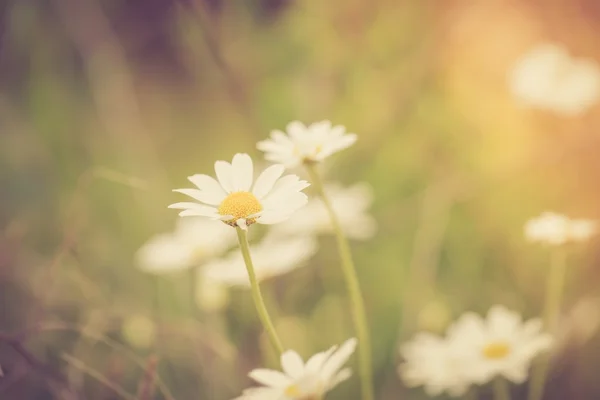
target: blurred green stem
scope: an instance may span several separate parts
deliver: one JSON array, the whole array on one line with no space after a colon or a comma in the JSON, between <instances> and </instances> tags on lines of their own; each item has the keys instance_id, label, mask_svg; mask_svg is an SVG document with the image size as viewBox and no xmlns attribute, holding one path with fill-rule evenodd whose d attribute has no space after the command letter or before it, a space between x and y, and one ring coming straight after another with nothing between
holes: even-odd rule
<instances>
[{"instance_id":1,"label":"blurred green stem","mask_svg":"<svg viewBox=\"0 0 600 400\"><path fill-rule=\"evenodd\" d=\"M501 377L497 377L493 382L493 391L495 400L510 400L511 398L510 393L510 389L507 381Z\"/></svg>"},{"instance_id":2,"label":"blurred green stem","mask_svg":"<svg viewBox=\"0 0 600 400\"><path fill-rule=\"evenodd\" d=\"M284 350L266 308L255 273L250 253L246 230L236 227L240 247L247 270L251 286L252 296L260 319L264 327L267 332L272 343L280 356Z\"/></svg>"},{"instance_id":3,"label":"blurred green stem","mask_svg":"<svg viewBox=\"0 0 600 400\"><path fill-rule=\"evenodd\" d=\"M544 309L544 328L553 335L556 331L559 316L566 273L566 257L567 259L566 249L562 246L557 246L551 254L551 261L550 270L546 284L545 302ZM529 390L528 400L541 400L543 396L546 380L551 360L550 355L545 355L539 362L533 372Z\"/></svg>"},{"instance_id":4,"label":"blurred green stem","mask_svg":"<svg viewBox=\"0 0 600 400\"><path fill-rule=\"evenodd\" d=\"M336 238L337 246L341 261L341 265L351 302L352 315L359 342L358 350L359 356L359 368L362 385L362 400L373 400L372 365L369 332L367 324L364 301L361 291L349 244L345 236L338 218L333 207L324 190L323 184L314 164L306 164L307 169L313 185L320 196L329 214Z\"/></svg>"}]
</instances>

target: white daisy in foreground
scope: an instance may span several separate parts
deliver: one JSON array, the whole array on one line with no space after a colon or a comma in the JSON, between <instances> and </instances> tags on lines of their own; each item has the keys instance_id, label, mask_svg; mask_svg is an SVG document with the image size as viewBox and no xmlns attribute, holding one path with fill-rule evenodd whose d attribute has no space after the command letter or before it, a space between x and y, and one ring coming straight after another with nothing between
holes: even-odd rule
<instances>
[{"instance_id":1,"label":"white daisy in foreground","mask_svg":"<svg viewBox=\"0 0 600 400\"><path fill-rule=\"evenodd\" d=\"M253 161L247 154L238 154L234 156L231 164L225 161L217 161L214 166L218 181L207 175L197 174L187 178L199 189L179 189L173 190L189 196L199 202L185 202L172 204L168 208L183 209L179 216L202 216L222 221L233 227L237 226L245 230L247 226L257 222L263 224L273 224L285 221L298 209L307 204L307 196L301 191L310 185L305 181L301 180L295 175L288 175L281 177L284 171L284 165L273 165L264 170L253 184Z\"/></svg>"},{"instance_id":2,"label":"white daisy in foreground","mask_svg":"<svg viewBox=\"0 0 600 400\"><path fill-rule=\"evenodd\" d=\"M537 46L518 60L509 75L509 84L514 95L521 101L527 105L549 110L565 115L576 115L584 112L600 99L600 68L594 60L571 57L563 46L549 43L545 43Z\"/></svg>"},{"instance_id":3,"label":"white daisy in foreground","mask_svg":"<svg viewBox=\"0 0 600 400\"><path fill-rule=\"evenodd\" d=\"M367 212L373 201L373 190L367 183L359 183L346 188L337 183L325 184L325 190L335 210L344 231L349 238L360 240L366 240L374 236L378 227L375 219ZM329 234L334 232L329 214L320 197L310 198L308 204L293 215L288 223L271 227L271 232L275 235L316 234Z\"/></svg>"},{"instance_id":4,"label":"white daisy in foreground","mask_svg":"<svg viewBox=\"0 0 600 400\"><path fill-rule=\"evenodd\" d=\"M235 233L219 222L195 217L191 218L179 219L173 232L159 234L147 241L136 253L136 263L142 271L156 274L176 272L190 268L222 254L237 241Z\"/></svg>"},{"instance_id":5,"label":"white daisy in foreground","mask_svg":"<svg viewBox=\"0 0 600 400\"><path fill-rule=\"evenodd\" d=\"M250 252L253 258L254 270L256 277L259 282L263 280L287 273L303 265L308 259L314 255L317 249L317 243L315 239L309 236L278 239L271 235L257 245L251 246ZM244 261L241 253L234 252L223 259L214 261L208 264L201 270L199 279L229 286L236 286L249 287L250 283Z\"/></svg>"},{"instance_id":6,"label":"white daisy in foreground","mask_svg":"<svg viewBox=\"0 0 600 400\"><path fill-rule=\"evenodd\" d=\"M265 153L266 160L283 164L290 169L303 163L314 163L322 161L331 155L352 145L357 139L356 134L346 132L345 127L341 125L333 126L330 121L317 122L307 126L297 121L289 123L286 128L287 134L279 130L272 130L271 138L257 143L257 148Z\"/></svg>"},{"instance_id":7,"label":"white daisy in foreground","mask_svg":"<svg viewBox=\"0 0 600 400\"><path fill-rule=\"evenodd\" d=\"M462 396L467 390L472 382L464 372L463 359L460 354L445 339L429 333L420 333L412 340L402 345L399 352L405 361L398 368L398 373L405 384L409 387L423 386L428 396L438 396L445 392L452 397Z\"/></svg>"},{"instance_id":8,"label":"white daisy in foreground","mask_svg":"<svg viewBox=\"0 0 600 400\"><path fill-rule=\"evenodd\" d=\"M448 329L448 340L451 347L461 355L462 372L476 383L481 384L486 383L498 376L502 376L515 383L522 383L527 379L528 371L534 358L538 355L548 350L553 344L553 337L549 334L542 332L542 323L540 319L534 319L524 322L518 313L510 311L502 306L494 306L488 313L486 320L471 312L464 314Z\"/></svg>"},{"instance_id":9,"label":"white daisy in foreground","mask_svg":"<svg viewBox=\"0 0 600 400\"><path fill-rule=\"evenodd\" d=\"M347 368L342 368L356 348L357 340L353 338L343 343L340 347L334 346L326 351L315 354L304 363L301 357L293 350L289 350L281 355L281 364L283 372L266 369L255 369L249 373L249 377L264 386L244 390L243 394L234 400L313 400L322 399L325 394L337 385L351 376L351 370Z\"/></svg>"},{"instance_id":10,"label":"white daisy in foreground","mask_svg":"<svg viewBox=\"0 0 600 400\"><path fill-rule=\"evenodd\" d=\"M545 212L539 217L529 220L526 224L524 229L526 238L533 242L539 242L551 245L561 245L570 242L576 242L588 240L596 233L597 225L595 221L580 219L582 220L574 220L563 215L551 212Z\"/></svg>"}]
</instances>

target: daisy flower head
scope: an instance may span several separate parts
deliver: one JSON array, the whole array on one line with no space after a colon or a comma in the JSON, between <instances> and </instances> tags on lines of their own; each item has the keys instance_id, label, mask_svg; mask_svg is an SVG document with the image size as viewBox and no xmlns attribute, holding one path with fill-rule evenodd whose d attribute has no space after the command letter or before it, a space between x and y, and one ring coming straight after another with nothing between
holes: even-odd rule
<instances>
[{"instance_id":1,"label":"daisy flower head","mask_svg":"<svg viewBox=\"0 0 600 400\"><path fill-rule=\"evenodd\" d=\"M474 313L464 313L448 330L447 339L453 348L461 354L464 373L468 375L475 383L482 384L487 383L497 376L501 376L515 383L523 383L527 378L528 371L533 360L539 354L549 350L553 343L553 339L551 335L542 331L542 323L540 319L534 319L524 322L519 314L509 310L503 306L494 306L489 311L485 319Z\"/></svg>"},{"instance_id":2,"label":"daisy flower head","mask_svg":"<svg viewBox=\"0 0 600 400\"><path fill-rule=\"evenodd\" d=\"M298 209L307 204L307 196L301 191L310 185L306 181L300 180L296 175L282 176L285 166L277 164L266 168L254 182L253 162L249 155L237 153L233 158L232 163L224 161L217 161L214 166L217 179L199 173L188 178L198 189L176 189L175 191L191 197L198 202L184 202L172 204L168 208L181 209L180 216L201 216L222 221L231 226L247 230L248 226L256 222L263 224L273 224L285 221Z\"/></svg>"},{"instance_id":3,"label":"daisy flower head","mask_svg":"<svg viewBox=\"0 0 600 400\"><path fill-rule=\"evenodd\" d=\"M452 397L462 396L467 390L472 382L465 373L461 355L447 339L428 333L419 333L412 340L400 346L400 353L404 361L398 368L398 373L405 384L409 387L423 386L428 396L438 396L445 392Z\"/></svg>"},{"instance_id":4,"label":"daisy flower head","mask_svg":"<svg viewBox=\"0 0 600 400\"><path fill-rule=\"evenodd\" d=\"M304 265L306 261L316 253L318 245L315 238L308 236L288 238L279 238L269 235L260 243L251 247L251 253L253 257L255 266L254 271L258 282L277 276L285 274ZM234 252L224 258L207 264L201 271L199 279L226 286L250 287L250 282L242 254L238 252Z\"/></svg>"},{"instance_id":5,"label":"daisy flower head","mask_svg":"<svg viewBox=\"0 0 600 400\"><path fill-rule=\"evenodd\" d=\"M351 146L357 140L357 134L347 133L345 127L341 125L333 126L329 120L319 122L313 123L307 126L298 121L290 122L286 127L286 133L279 130L273 130L269 139L258 142L256 147L265 153L265 159L274 162L283 164L289 169L305 163L318 163L335 153Z\"/></svg>"},{"instance_id":6,"label":"daisy flower head","mask_svg":"<svg viewBox=\"0 0 600 400\"><path fill-rule=\"evenodd\" d=\"M367 183L358 183L348 187L344 187L338 183L329 183L325 185L325 190L331 202L335 205L336 213L344 231L348 237L357 240L368 240L375 235L377 228L377 223L368 210L373 201L373 190ZM310 199L305 207L300 210L291 217L288 224L274 226L270 229L275 234L287 235L304 234L329 234L334 232L328 212L321 198L317 197Z\"/></svg>"},{"instance_id":7,"label":"daisy flower head","mask_svg":"<svg viewBox=\"0 0 600 400\"><path fill-rule=\"evenodd\" d=\"M530 241L544 243L550 245L562 245L568 242L579 242L587 240L596 233L597 225L595 221L587 220L583 219L575 220L563 215L551 212L544 212L540 217L529 220L524 227L525 237Z\"/></svg>"},{"instance_id":8,"label":"daisy flower head","mask_svg":"<svg viewBox=\"0 0 600 400\"><path fill-rule=\"evenodd\" d=\"M220 222L195 217L191 218L179 219L175 228L172 232L161 233L151 238L139 248L135 256L137 267L143 271L155 274L178 272L200 264L222 254L236 242L236 236L230 229L226 229Z\"/></svg>"},{"instance_id":9,"label":"daisy flower head","mask_svg":"<svg viewBox=\"0 0 600 400\"><path fill-rule=\"evenodd\" d=\"M514 96L525 105L555 112L562 115L573 116L580 114L586 111L596 103L600 97L600 68L594 60L590 59L572 57L564 46L552 43L543 43L534 47L517 60L509 75L509 84Z\"/></svg>"},{"instance_id":10,"label":"daisy flower head","mask_svg":"<svg viewBox=\"0 0 600 400\"><path fill-rule=\"evenodd\" d=\"M264 400L268 399L279 400L313 400L322 399L325 394L340 383L348 379L351 375L351 369L342 367L353 353L357 344L357 340L353 338L347 340L340 346L334 346L326 351L318 353L309 358L305 364L302 359L294 350L288 350L281 355L281 364L283 372L267 369L255 369L249 373L249 377L265 386L246 389L236 400Z\"/></svg>"}]
</instances>

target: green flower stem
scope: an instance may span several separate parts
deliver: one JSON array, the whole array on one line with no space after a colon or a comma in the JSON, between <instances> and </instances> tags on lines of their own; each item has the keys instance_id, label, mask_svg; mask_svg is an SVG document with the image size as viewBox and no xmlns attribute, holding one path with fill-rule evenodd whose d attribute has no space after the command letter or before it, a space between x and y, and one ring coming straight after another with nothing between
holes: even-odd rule
<instances>
[{"instance_id":1,"label":"green flower stem","mask_svg":"<svg viewBox=\"0 0 600 400\"><path fill-rule=\"evenodd\" d=\"M497 377L493 382L493 391L495 400L511 400L510 389L507 381L500 377Z\"/></svg>"},{"instance_id":2,"label":"green flower stem","mask_svg":"<svg viewBox=\"0 0 600 400\"><path fill-rule=\"evenodd\" d=\"M280 356L283 353L284 349L272 323L266 308L254 270L249 248L246 231L236 226L236 230L241 251L247 270L251 286L252 297L260 319L274 347Z\"/></svg>"},{"instance_id":3,"label":"green flower stem","mask_svg":"<svg viewBox=\"0 0 600 400\"><path fill-rule=\"evenodd\" d=\"M313 186L321 197L324 204L330 216L331 221L334 230L343 273L351 302L352 315L355 327L356 334L359 341L358 351L359 355L359 370L362 383L362 400L373 400L372 366L369 333L366 317L364 302L357 276L349 244L344 234L338 218L332 205L325 193L323 185L319 175L314 165L310 164L306 164L307 169L312 181Z\"/></svg>"},{"instance_id":4,"label":"green flower stem","mask_svg":"<svg viewBox=\"0 0 600 400\"><path fill-rule=\"evenodd\" d=\"M544 327L553 335L556 331L560 310L566 273L566 249L563 247L557 247L553 250L549 276L546 283L546 287L544 311ZM531 382L529 388L528 400L541 400L543 396L547 375L550 365L550 356L546 355L541 359L533 372Z\"/></svg>"}]
</instances>

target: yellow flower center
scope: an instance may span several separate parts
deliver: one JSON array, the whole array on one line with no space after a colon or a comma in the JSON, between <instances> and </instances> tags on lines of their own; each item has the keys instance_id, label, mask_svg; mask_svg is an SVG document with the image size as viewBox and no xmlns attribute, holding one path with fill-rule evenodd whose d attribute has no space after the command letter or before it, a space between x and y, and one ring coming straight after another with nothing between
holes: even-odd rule
<instances>
[{"instance_id":1,"label":"yellow flower center","mask_svg":"<svg viewBox=\"0 0 600 400\"><path fill-rule=\"evenodd\" d=\"M289 397L296 398L300 396L302 394L301 393L297 385L293 384L291 385L290 385L285 389L284 394Z\"/></svg>"},{"instance_id":2,"label":"yellow flower center","mask_svg":"<svg viewBox=\"0 0 600 400\"><path fill-rule=\"evenodd\" d=\"M228 224L234 226L236 221L239 219L246 219L247 226L255 222L254 218L248 219L248 216L262 211L262 206L256 197L250 192L241 191L231 193L222 201L218 208L218 213L221 215L230 215L234 218L230 221L224 221Z\"/></svg>"},{"instance_id":3,"label":"yellow flower center","mask_svg":"<svg viewBox=\"0 0 600 400\"><path fill-rule=\"evenodd\" d=\"M483 349L483 354L486 358L490 359L495 360L501 359L505 357L510 353L510 349L509 345L503 342L493 342L486 345Z\"/></svg>"},{"instance_id":4,"label":"yellow flower center","mask_svg":"<svg viewBox=\"0 0 600 400\"><path fill-rule=\"evenodd\" d=\"M296 384L292 384L287 387L284 392L285 396L298 400L321 400L323 396L313 393L303 394L302 392Z\"/></svg>"}]
</instances>

